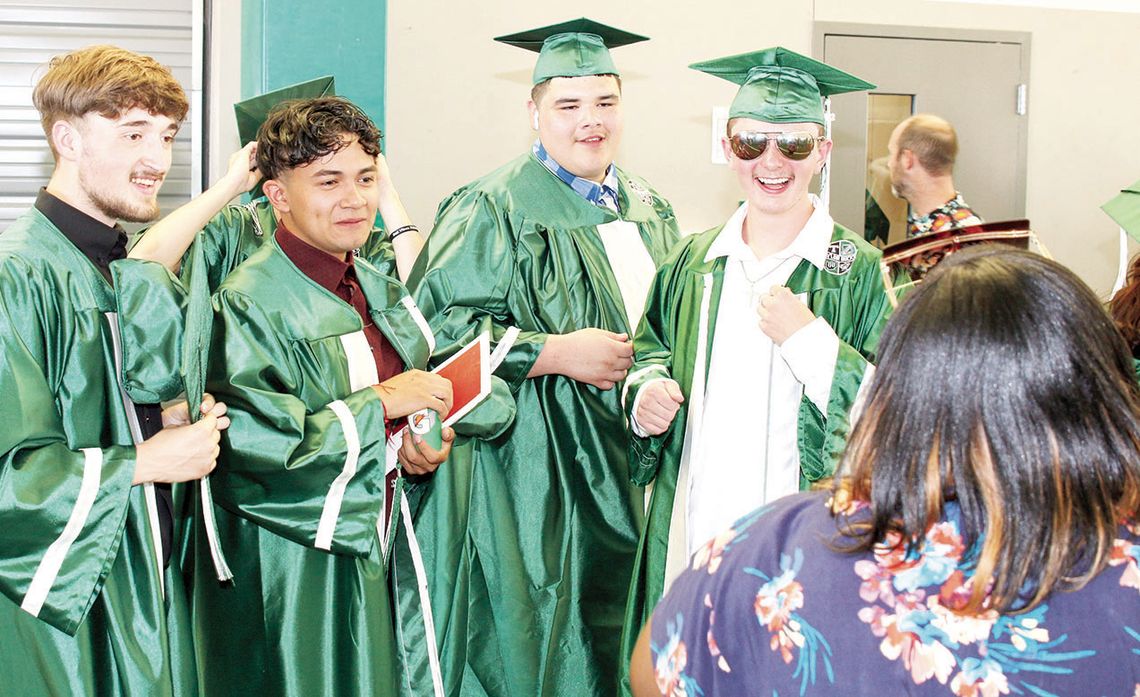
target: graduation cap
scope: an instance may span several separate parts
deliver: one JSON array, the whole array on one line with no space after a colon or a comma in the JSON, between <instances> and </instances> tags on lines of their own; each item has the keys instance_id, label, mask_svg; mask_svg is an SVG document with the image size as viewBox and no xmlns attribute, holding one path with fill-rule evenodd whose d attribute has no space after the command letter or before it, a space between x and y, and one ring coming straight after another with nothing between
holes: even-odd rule
<instances>
[{"instance_id":1,"label":"graduation cap","mask_svg":"<svg viewBox=\"0 0 1140 697\"><path fill-rule=\"evenodd\" d=\"M272 109L282 102L295 99L307 99L335 95L335 81L333 76L324 76L312 80L291 85L262 94L239 102L234 105L240 141L242 146L256 140L258 130Z\"/></svg>"},{"instance_id":2,"label":"graduation cap","mask_svg":"<svg viewBox=\"0 0 1140 697\"><path fill-rule=\"evenodd\" d=\"M295 99L308 99L335 95L335 80L333 76L324 76L315 79L287 86L235 103L234 107L240 142L243 147L257 139L257 133L271 111L280 103ZM248 193L255 198L261 195L264 178L261 178Z\"/></svg>"},{"instance_id":3,"label":"graduation cap","mask_svg":"<svg viewBox=\"0 0 1140 697\"><path fill-rule=\"evenodd\" d=\"M745 117L773 123L811 122L826 126L822 98L841 93L873 89L875 85L821 62L781 47L775 47L692 64L689 67L741 85L729 111L729 118Z\"/></svg>"},{"instance_id":4,"label":"graduation cap","mask_svg":"<svg viewBox=\"0 0 1140 697\"><path fill-rule=\"evenodd\" d=\"M1125 232L1135 240L1140 242L1140 180L1123 189L1120 193L1102 205L1101 210L1108 214L1120 227Z\"/></svg>"},{"instance_id":5,"label":"graduation cap","mask_svg":"<svg viewBox=\"0 0 1140 697\"><path fill-rule=\"evenodd\" d=\"M1119 194L1102 205L1100 209L1107 214L1120 226L1120 246L1118 275L1112 291L1112 296L1122 288L1126 280L1128 262L1127 255L1127 237L1131 236L1135 240L1140 241L1140 180L1121 190Z\"/></svg>"},{"instance_id":6,"label":"graduation cap","mask_svg":"<svg viewBox=\"0 0 1140 697\"><path fill-rule=\"evenodd\" d=\"M533 84L538 84L554 77L575 77L610 74L619 75L608 49L648 40L648 38L608 26L583 17L566 22L493 38L496 41L539 53L532 77Z\"/></svg>"},{"instance_id":7,"label":"graduation cap","mask_svg":"<svg viewBox=\"0 0 1140 697\"><path fill-rule=\"evenodd\" d=\"M741 85L730 107L729 118L745 117L772 123L815 123L824 127L824 137L830 138L832 116L828 97L835 94L874 89L875 85L824 63L778 46L762 50L691 64L689 67ZM830 185L830 153L821 174L820 195L824 205L828 206Z\"/></svg>"}]
</instances>

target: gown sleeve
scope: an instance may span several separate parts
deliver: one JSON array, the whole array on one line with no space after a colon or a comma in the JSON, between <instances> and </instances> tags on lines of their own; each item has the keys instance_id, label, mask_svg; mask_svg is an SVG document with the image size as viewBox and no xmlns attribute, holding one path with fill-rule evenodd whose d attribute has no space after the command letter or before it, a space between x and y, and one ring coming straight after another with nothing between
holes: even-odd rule
<instances>
[{"instance_id":1,"label":"gown sleeve","mask_svg":"<svg viewBox=\"0 0 1140 697\"><path fill-rule=\"evenodd\" d=\"M656 273L648 294L644 313L634 337L634 362L629 371L622 392L623 410L627 414L630 431L630 478L635 485L644 486L655 478L660 462L661 452L665 442L683 423L683 411L678 412L669 428L662 435L647 436L635 422L634 416L641 391L652 382L664 379L672 379L673 361L674 314L676 299L675 280L678 276L680 264L677 255L672 254Z\"/></svg>"},{"instance_id":2,"label":"gown sleeve","mask_svg":"<svg viewBox=\"0 0 1140 697\"><path fill-rule=\"evenodd\" d=\"M74 399L76 409L61 414L58 393L64 390L87 390L115 377L106 364L94 365L81 381L64 366L73 347L74 318L68 316L67 298L60 294L46 295L44 285L34 278L34 272L17 264L0 262L0 393L5 396L0 416L0 527L5 533L0 549L0 591L27 612L73 636L101 589L121 544L135 467L135 447L107 444L107 438L73 443L69 434L106 431L89 425L108 422L103 396Z\"/></svg>"},{"instance_id":3,"label":"gown sleeve","mask_svg":"<svg viewBox=\"0 0 1140 697\"><path fill-rule=\"evenodd\" d=\"M184 386L182 372L187 312L190 306L194 274L205 273L206 288L195 302L209 303L209 296L241 261L242 236L257 234L253 231L260 226L256 205L228 205L215 215L195 237L183 258L179 275L173 275L160 263L130 258L113 262L111 266L120 316L119 326L123 341L123 381L128 394L136 403L149 404L172 400L181 394Z\"/></svg>"},{"instance_id":4,"label":"gown sleeve","mask_svg":"<svg viewBox=\"0 0 1140 697\"><path fill-rule=\"evenodd\" d=\"M185 286L162 263L128 258L111 263L117 303L123 354L122 376L124 387L133 401L139 404L154 404L175 399L184 390L181 373L183 336L185 329L185 315L190 297Z\"/></svg>"},{"instance_id":5,"label":"gown sleeve","mask_svg":"<svg viewBox=\"0 0 1140 697\"><path fill-rule=\"evenodd\" d=\"M851 427L851 414L865 381L873 375L876 350L881 333L893 310L880 274L874 269L861 275L852 286L851 307L857 309L833 327L839 337L839 349L824 421L824 435L821 467L818 472L811 471L806 458L801 463L808 479L812 481L833 473L842 456Z\"/></svg>"},{"instance_id":6,"label":"gown sleeve","mask_svg":"<svg viewBox=\"0 0 1140 697\"><path fill-rule=\"evenodd\" d=\"M434 228L411 273L408 285L424 315L428 317L437 341L436 358L446 358L485 331L491 334L493 372L515 393L522 384L545 344L546 333L523 331L512 323L510 306L515 267L516 244L511 217L483 192L465 191L455 194L441 205Z\"/></svg>"},{"instance_id":7,"label":"gown sleeve","mask_svg":"<svg viewBox=\"0 0 1140 697\"><path fill-rule=\"evenodd\" d=\"M376 540L376 525L383 499L386 458L386 436L383 404L370 386L310 410L300 395L305 386L304 366L290 350L272 318L246 296L223 288L214 298L215 321L207 388L221 401L227 403L231 424L222 437L222 456L212 478L216 503L283 537L309 547L363 557L368 556Z\"/></svg>"}]
</instances>

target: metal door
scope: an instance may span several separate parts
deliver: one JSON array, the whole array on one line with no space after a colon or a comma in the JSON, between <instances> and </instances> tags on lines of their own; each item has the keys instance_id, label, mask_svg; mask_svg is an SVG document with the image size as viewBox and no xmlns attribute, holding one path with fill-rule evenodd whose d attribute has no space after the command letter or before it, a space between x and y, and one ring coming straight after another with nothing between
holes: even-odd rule
<instances>
[{"instance_id":1,"label":"metal door","mask_svg":"<svg viewBox=\"0 0 1140 697\"><path fill-rule=\"evenodd\" d=\"M890 243L900 239L905 228L897 222L901 214L905 218L906 204L890 196L885 164L887 139L896 124L911 113L933 113L950 121L958 132L959 152L954 173L955 185L972 208L987 221L1024 217L1026 193L1027 99L1029 35L1024 33L817 23L815 54L824 61L878 85L871 93L840 94L831 100L834 113L831 212L835 219L853 230L869 232L875 228L876 209L871 200L883 201L882 212L896 221L891 226ZM866 225L869 209L872 225Z\"/></svg>"}]
</instances>

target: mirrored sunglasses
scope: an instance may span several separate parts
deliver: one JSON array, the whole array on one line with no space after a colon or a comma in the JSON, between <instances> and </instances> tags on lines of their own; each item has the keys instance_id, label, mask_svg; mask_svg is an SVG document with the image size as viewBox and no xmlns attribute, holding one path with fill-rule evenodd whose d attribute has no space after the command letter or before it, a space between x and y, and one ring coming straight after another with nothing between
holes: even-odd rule
<instances>
[{"instance_id":1,"label":"mirrored sunglasses","mask_svg":"<svg viewBox=\"0 0 1140 697\"><path fill-rule=\"evenodd\" d=\"M770 141L775 141L777 147L782 154L789 159L799 161L808 157L822 138L809 131L799 131L774 133L754 131L743 131L732 135L729 142L733 153L741 160L752 160L760 157L767 148Z\"/></svg>"}]
</instances>

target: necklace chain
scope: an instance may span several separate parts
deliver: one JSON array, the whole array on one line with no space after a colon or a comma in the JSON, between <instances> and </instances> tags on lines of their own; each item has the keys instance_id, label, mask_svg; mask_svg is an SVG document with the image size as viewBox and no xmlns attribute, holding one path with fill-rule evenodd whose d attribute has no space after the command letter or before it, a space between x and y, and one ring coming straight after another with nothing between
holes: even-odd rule
<instances>
[{"instance_id":1,"label":"necklace chain","mask_svg":"<svg viewBox=\"0 0 1140 697\"><path fill-rule=\"evenodd\" d=\"M773 274L788 261L795 258L790 256L781 259L779 263L769 271L761 273L759 277L754 279L750 276L747 270L747 266L742 258L738 260L741 270L742 276L749 285L749 289L748 293L750 305L755 306L759 299L757 289L757 285Z\"/></svg>"}]
</instances>

